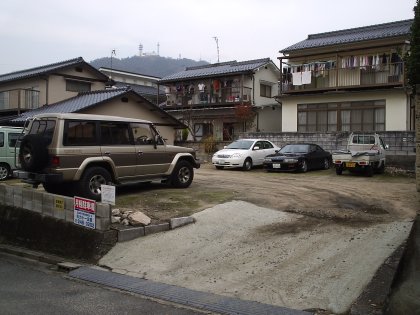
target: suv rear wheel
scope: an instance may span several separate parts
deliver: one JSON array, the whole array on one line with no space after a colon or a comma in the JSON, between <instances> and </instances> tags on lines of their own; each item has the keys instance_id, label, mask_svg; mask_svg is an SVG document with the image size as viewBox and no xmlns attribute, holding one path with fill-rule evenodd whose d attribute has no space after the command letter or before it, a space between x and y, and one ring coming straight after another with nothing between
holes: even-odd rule
<instances>
[{"instance_id":1,"label":"suv rear wheel","mask_svg":"<svg viewBox=\"0 0 420 315\"><path fill-rule=\"evenodd\" d=\"M86 170L78 183L78 187L77 191L81 196L98 201L100 201L101 197L101 185L109 184L113 180L110 174L105 168L101 167L91 167Z\"/></svg>"},{"instance_id":2,"label":"suv rear wheel","mask_svg":"<svg viewBox=\"0 0 420 315\"><path fill-rule=\"evenodd\" d=\"M46 139L41 136L33 134L29 134L24 137L21 142L19 153L19 160L23 169L26 171L36 172L42 170L47 164L49 159L47 146Z\"/></svg>"},{"instance_id":3,"label":"suv rear wheel","mask_svg":"<svg viewBox=\"0 0 420 315\"><path fill-rule=\"evenodd\" d=\"M185 188L189 187L193 179L194 174L193 167L188 161L183 160L179 161L178 161L172 173L171 179L171 183L174 187L179 188Z\"/></svg>"}]
</instances>

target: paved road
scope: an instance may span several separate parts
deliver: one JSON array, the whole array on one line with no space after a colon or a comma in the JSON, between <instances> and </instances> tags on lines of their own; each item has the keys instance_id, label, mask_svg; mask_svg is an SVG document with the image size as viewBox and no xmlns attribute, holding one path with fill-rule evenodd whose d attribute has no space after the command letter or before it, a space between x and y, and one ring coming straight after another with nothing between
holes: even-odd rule
<instances>
[{"instance_id":1,"label":"paved road","mask_svg":"<svg viewBox=\"0 0 420 315\"><path fill-rule=\"evenodd\" d=\"M0 314L41 314L45 315L52 314L155 314L195 315L204 313L184 308L167 303L163 304L119 291L71 280L66 278L66 274L53 270L51 265L41 263L24 259L6 254L0 252Z\"/></svg>"}]
</instances>

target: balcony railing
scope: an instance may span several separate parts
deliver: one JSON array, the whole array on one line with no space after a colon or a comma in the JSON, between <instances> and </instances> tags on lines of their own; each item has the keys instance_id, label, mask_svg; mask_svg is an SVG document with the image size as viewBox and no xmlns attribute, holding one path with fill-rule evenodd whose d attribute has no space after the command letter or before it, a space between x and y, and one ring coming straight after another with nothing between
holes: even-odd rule
<instances>
[{"instance_id":1,"label":"balcony railing","mask_svg":"<svg viewBox=\"0 0 420 315\"><path fill-rule=\"evenodd\" d=\"M166 107L194 107L215 106L245 104L251 104L251 93L252 89L247 87L228 87L226 88L220 88L218 92L199 91L192 93L173 93L167 94L167 98Z\"/></svg>"},{"instance_id":2,"label":"balcony railing","mask_svg":"<svg viewBox=\"0 0 420 315\"><path fill-rule=\"evenodd\" d=\"M40 92L36 90L28 89L16 89L0 92L0 111L4 111L17 110L15 111L23 110L34 109L39 107L39 98Z\"/></svg>"},{"instance_id":3,"label":"balcony railing","mask_svg":"<svg viewBox=\"0 0 420 315\"><path fill-rule=\"evenodd\" d=\"M320 90L335 90L353 88L383 86L404 85L404 63L400 62L378 66L363 66L347 68L338 68L315 71L300 72L283 74L281 84L281 93L283 94L304 92Z\"/></svg>"}]
</instances>

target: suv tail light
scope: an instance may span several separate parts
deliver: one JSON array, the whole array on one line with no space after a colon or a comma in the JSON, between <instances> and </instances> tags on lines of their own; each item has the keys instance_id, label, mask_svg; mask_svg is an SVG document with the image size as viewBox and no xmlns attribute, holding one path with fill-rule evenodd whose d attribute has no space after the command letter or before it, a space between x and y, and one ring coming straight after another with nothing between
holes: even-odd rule
<instances>
[{"instance_id":1,"label":"suv tail light","mask_svg":"<svg viewBox=\"0 0 420 315\"><path fill-rule=\"evenodd\" d=\"M58 156L53 156L51 162L52 166L55 167L59 166L60 164L60 160Z\"/></svg>"}]
</instances>

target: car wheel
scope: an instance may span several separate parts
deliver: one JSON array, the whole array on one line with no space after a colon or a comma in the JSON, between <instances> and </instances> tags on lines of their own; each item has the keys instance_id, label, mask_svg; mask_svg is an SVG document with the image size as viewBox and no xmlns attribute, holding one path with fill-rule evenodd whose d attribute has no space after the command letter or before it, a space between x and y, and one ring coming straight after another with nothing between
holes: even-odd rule
<instances>
[{"instance_id":1,"label":"car wheel","mask_svg":"<svg viewBox=\"0 0 420 315\"><path fill-rule=\"evenodd\" d=\"M343 169L341 166L336 166L336 170L335 168L336 172L337 175L342 175Z\"/></svg>"},{"instance_id":2,"label":"car wheel","mask_svg":"<svg viewBox=\"0 0 420 315\"><path fill-rule=\"evenodd\" d=\"M0 181L2 181L6 179L11 175L11 171L9 166L7 164L1 163L0 166Z\"/></svg>"},{"instance_id":3,"label":"car wheel","mask_svg":"<svg viewBox=\"0 0 420 315\"><path fill-rule=\"evenodd\" d=\"M194 175L193 166L188 161L183 160L179 161L178 161L172 173L171 178L171 185L177 188L186 188L190 186L192 182Z\"/></svg>"},{"instance_id":4,"label":"car wheel","mask_svg":"<svg viewBox=\"0 0 420 315\"><path fill-rule=\"evenodd\" d=\"M301 170L300 168L301 172L302 172L304 173L308 171L308 165L306 160L303 160L301 166Z\"/></svg>"},{"instance_id":5,"label":"car wheel","mask_svg":"<svg viewBox=\"0 0 420 315\"><path fill-rule=\"evenodd\" d=\"M251 158L247 158L247 160L246 158L243 164L243 170L248 171L250 171L252 168L252 162Z\"/></svg>"},{"instance_id":6,"label":"car wheel","mask_svg":"<svg viewBox=\"0 0 420 315\"><path fill-rule=\"evenodd\" d=\"M329 159L325 158L324 161L323 168L326 170L330 168L330 163Z\"/></svg>"},{"instance_id":7,"label":"car wheel","mask_svg":"<svg viewBox=\"0 0 420 315\"><path fill-rule=\"evenodd\" d=\"M216 166L215 165L216 169L221 170L225 168L222 166Z\"/></svg>"},{"instance_id":8,"label":"car wheel","mask_svg":"<svg viewBox=\"0 0 420 315\"><path fill-rule=\"evenodd\" d=\"M111 183L112 179L110 174L107 170L102 167L89 167L84 173L82 177L78 183L78 187L77 192L83 197L99 201L101 198L101 185L103 185Z\"/></svg>"},{"instance_id":9,"label":"car wheel","mask_svg":"<svg viewBox=\"0 0 420 315\"><path fill-rule=\"evenodd\" d=\"M383 174L385 171L385 163L384 161L379 163L381 163L381 165L377 168L376 172L379 174Z\"/></svg>"},{"instance_id":10,"label":"car wheel","mask_svg":"<svg viewBox=\"0 0 420 315\"><path fill-rule=\"evenodd\" d=\"M48 162L48 151L47 146L46 139L38 135L30 134L25 136L22 140L20 147L19 154L19 159L21 166L25 171L34 172L42 170L46 166Z\"/></svg>"}]
</instances>

